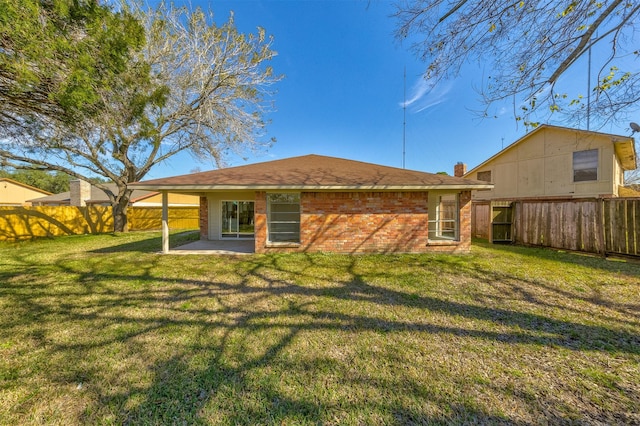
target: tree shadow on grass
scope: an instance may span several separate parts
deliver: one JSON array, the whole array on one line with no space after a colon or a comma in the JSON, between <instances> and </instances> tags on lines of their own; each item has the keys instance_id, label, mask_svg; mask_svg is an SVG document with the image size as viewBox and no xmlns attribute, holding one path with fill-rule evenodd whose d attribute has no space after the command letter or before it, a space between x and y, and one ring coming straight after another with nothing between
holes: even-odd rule
<instances>
[{"instance_id":1,"label":"tree shadow on grass","mask_svg":"<svg viewBox=\"0 0 640 426\"><path fill-rule=\"evenodd\" d=\"M166 424L359 424L372 422L381 424L520 423L519 419L486 410L469 396L468 401L452 400L449 395L432 389L427 381L404 375L400 364L396 375L368 377L365 372L353 370L348 360L330 356L331 338L324 349L304 354L304 342L311 336L340 334L357 338L372 333L389 337L406 333L428 340L441 336L512 345L528 345L573 351L598 352L624 357L640 355L640 336L628 329L574 322L543 314L486 306L416 292L411 288L374 284L379 280L391 282L406 272L362 266L359 257L301 255L297 256L252 256L245 259L229 259L226 264L234 274L224 279L225 274L180 277L177 271L164 268L162 274L154 273L165 261L158 257L135 275L104 267L104 258L92 265L62 261L53 266L59 276L73 278L75 285L56 293L45 284L21 282L15 273L1 289L2 297L24 315L2 319L3 333L19 332L26 321L32 333L26 336L45 352L49 363L46 379L67 388L83 381L91 401L78 420L85 423ZM545 400L533 402L521 398L522 408L533 410L546 422L568 421L560 415L546 413L541 407L556 404ZM58 328L78 329L94 329L97 335L65 340L51 335ZM100 370L101 361L82 361L86 353L96 353L122 366L104 364L112 374ZM330 392L353 386L355 394L338 401L330 398ZM123 385L117 371L132 380L140 366L140 375L149 379ZM415 314L392 317L386 314L396 307ZM368 348L360 348L369 363L379 362ZM452 320L446 324L428 319L436 313ZM437 409L430 411L422 407L426 400ZM337 380L324 385L313 381L332 379ZM335 267L338 279L327 275ZM24 267L37 269L23 258ZM409 275L402 280L420 279ZM435 263L440 258L424 258ZM368 398L368 392L381 398Z\"/></svg>"},{"instance_id":2,"label":"tree shadow on grass","mask_svg":"<svg viewBox=\"0 0 640 426\"><path fill-rule=\"evenodd\" d=\"M142 240L138 240L121 244L118 244L90 251L93 253L114 253L129 252L152 253L156 253L162 251L162 235L152 237ZM183 231L170 234L169 242L171 248L184 244L188 242L199 240L199 235L198 231Z\"/></svg>"}]
</instances>

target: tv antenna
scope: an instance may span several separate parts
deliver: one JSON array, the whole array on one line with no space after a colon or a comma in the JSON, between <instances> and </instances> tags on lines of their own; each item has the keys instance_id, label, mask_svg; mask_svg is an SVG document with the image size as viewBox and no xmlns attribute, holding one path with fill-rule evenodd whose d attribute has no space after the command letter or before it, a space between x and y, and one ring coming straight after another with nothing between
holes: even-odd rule
<instances>
[{"instance_id":1,"label":"tv antenna","mask_svg":"<svg viewBox=\"0 0 640 426\"><path fill-rule=\"evenodd\" d=\"M587 86L588 84L587 91L587 130L590 130L590 126L591 104L591 72L592 58L592 54L591 43L588 50L588 65Z\"/></svg>"},{"instance_id":2,"label":"tv antenna","mask_svg":"<svg viewBox=\"0 0 640 426\"><path fill-rule=\"evenodd\" d=\"M406 140L406 64L404 67L403 89L404 93L403 94L404 98L403 105L403 142L402 163L402 168L404 169L405 168Z\"/></svg>"},{"instance_id":3,"label":"tv antenna","mask_svg":"<svg viewBox=\"0 0 640 426\"><path fill-rule=\"evenodd\" d=\"M630 127L632 131L631 135L632 137L634 133L639 132L640 132L640 125L634 122L631 122L630 125Z\"/></svg>"}]
</instances>

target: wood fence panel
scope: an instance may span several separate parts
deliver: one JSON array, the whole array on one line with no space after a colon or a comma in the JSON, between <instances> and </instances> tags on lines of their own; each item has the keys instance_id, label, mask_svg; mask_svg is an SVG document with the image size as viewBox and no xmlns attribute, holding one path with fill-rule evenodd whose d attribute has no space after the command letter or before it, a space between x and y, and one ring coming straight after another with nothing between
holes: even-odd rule
<instances>
[{"instance_id":1,"label":"wood fence panel","mask_svg":"<svg viewBox=\"0 0 640 426\"><path fill-rule=\"evenodd\" d=\"M575 239L576 229L574 226L575 215L570 206L563 203L555 203L542 206L545 208L547 219L546 223L548 224L545 228L545 240L548 247L561 247L566 241L565 232L573 234Z\"/></svg>"},{"instance_id":2,"label":"wood fence panel","mask_svg":"<svg viewBox=\"0 0 640 426\"><path fill-rule=\"evenodd\" d=\"M579 205L581 209L580 214L581 224L580 228L581 232L580 236L578 250L596 253L604 253L605 248L602 243L603 239L602 238L604 232L599 204L599 200L591 200Z\"/></svg>"},{"instance_id":3,"label":"wood fence panel","mask_svg":"<svg viewBox=\"0 0 640 426\"><path fill-rule=\"evenodd\" d=\"M472 230L472 236L476 238L480 238L489 239L490 219L490 203L472 203L472 218L471 222Z\"/></svg>"},{"instance_id":4,"label":"wood fence panel","mask_svg":"<svg viewBox=\"0 0 640 426\"><path fill-rule=\"evenodd\" d=\"M636 256L640 256L640 199L608 199L604 201L604 220L606 232L606 252Z\"/></svg>"},{"instance_id":5,"label":"wood fence panel","mask_svg":"<svg viewBox=\"0 0 640 426\"><path fill-rule=\"evenodd\" d=\"M514 202L514 242L518 244L542 246L603 254L607 253L640 256L640 198L602 198L596 199L547 200L520 200ZM491 214L486 202L472 205L472 227L475 237L481 226L490 226Z\"/></svg>"},{"instance_id":6,"label":"wood fence panel","mask_svg":"<svg viewBox=\"0 0 640 426\"><path fill-rule=\"evenodd\" d=\"M85 207L63 206L53 207L0 207L0 240L17 240L68 235L107 233L113 231L113 223L112 208L108 206L91 206ZM144 230L161 230L162 208L158 207L133 207L128 210L129 229L133 231ZM174 229L199 229L199 207L169 207L169 228Z\"/></svg>"},{"instance_id":7,"label":"wood fence panel","mask_svg":"<svg viewBox=\"0 0 640 426\"><path fill-rule=\"evenodd\" d=\"M597 200L566 200L560 201L552 200L518 201L515 214L515 243L527 245L534 245L580 251L593 252L597 253L601 252L600 239L601 226L599 226L598 205Z\"/></svg>"},{"instance_id":8,"label":"wood fence panel","mask_svg":"<svg viewBox=\"0 0 640 426\"><path fill-rule=\"evenodd\" d=\"M109 232L113 230L113 219L110 207L96 206L85 207L63 206L56 207L0 207L0 240L19 240L40 237Z\"/></svg>"},{"instance_id":9,"label":"wood fence panel","mask_svg":"<svg viewBox=\"0 0 640 426\"><path fill-rule=\"evenodd\" d=\"M545 238L543 231L540 226L545 216L542 204L522 203L520 202L516 204L514 216L515 230L514 242L528 245L543 245Z\"/></svg>"},{"instance_id":10,"label":"wood fence panel","mask_svg":"<svg viewBox=\"0 0 640 426\"><path fill-rule=\"evenodd\" d=\"M632 208L630 214L628 214L627 219L628 234L630 235L630 249L628 254L632 254L636 256L640 256L640 200L635 200L631 201L628 201L628 203L632 203Z\"/></svg>"},{"instance_id":11,"label":"wood fence panel","mask_svg":"<svg viewBox=\"0 0 640 426\"><path fill-rule=\"evenodd\" d=\"M162 217L162 207L135 207L130 209L128 217L130 230L157 230L161 229ZM199 229L199 207L170 207L168 211L168 220L170 229Z\"/></svg>"},{"instance_id":12,"label":"wood fence panel","mask_svg":"<svg viewBox=\"0 0 640 426\"><path fill-rule=\"evenodd\" d=\"M623 215L623 204L617 203L605 202L605 225L607 229L607 252L612 252L616 253L625 252L626 242L625 234L626 234L624 227L619 226L619 217Z\"/></svg>"}]
</instances>

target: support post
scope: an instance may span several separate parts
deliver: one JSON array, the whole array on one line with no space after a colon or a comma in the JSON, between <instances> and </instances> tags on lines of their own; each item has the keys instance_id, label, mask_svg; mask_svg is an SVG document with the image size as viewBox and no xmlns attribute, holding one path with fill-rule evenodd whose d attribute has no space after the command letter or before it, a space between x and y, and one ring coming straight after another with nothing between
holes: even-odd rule
<instances>
[{"instance_id":1,"label":"support post","mask_svg":"<svg viewBox=\"0 0 640 426\"><path fill-rule=\"evenodd\" d=\"M168 195L167 191L162 191L162 250L163 254L169 254L169 236L168 213Z\"/></svg>"}]
</instances>

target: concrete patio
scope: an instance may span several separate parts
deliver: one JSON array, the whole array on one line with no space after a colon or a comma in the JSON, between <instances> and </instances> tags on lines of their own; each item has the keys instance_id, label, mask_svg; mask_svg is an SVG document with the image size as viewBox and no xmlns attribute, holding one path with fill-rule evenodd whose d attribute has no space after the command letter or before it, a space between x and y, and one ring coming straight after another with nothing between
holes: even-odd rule
<instances>
[{"instance_id":1,"label":"concrete patio","mask_svg":"<svg viewBox=\"0 0 640 426\"><path fill-rule=\"evenodd\" d=\"M169 254L179 254L220 255L246 255L254 253L254 240L222 240L216 241L200 240L170 249Z\"/></svg>"}]
</instances>

